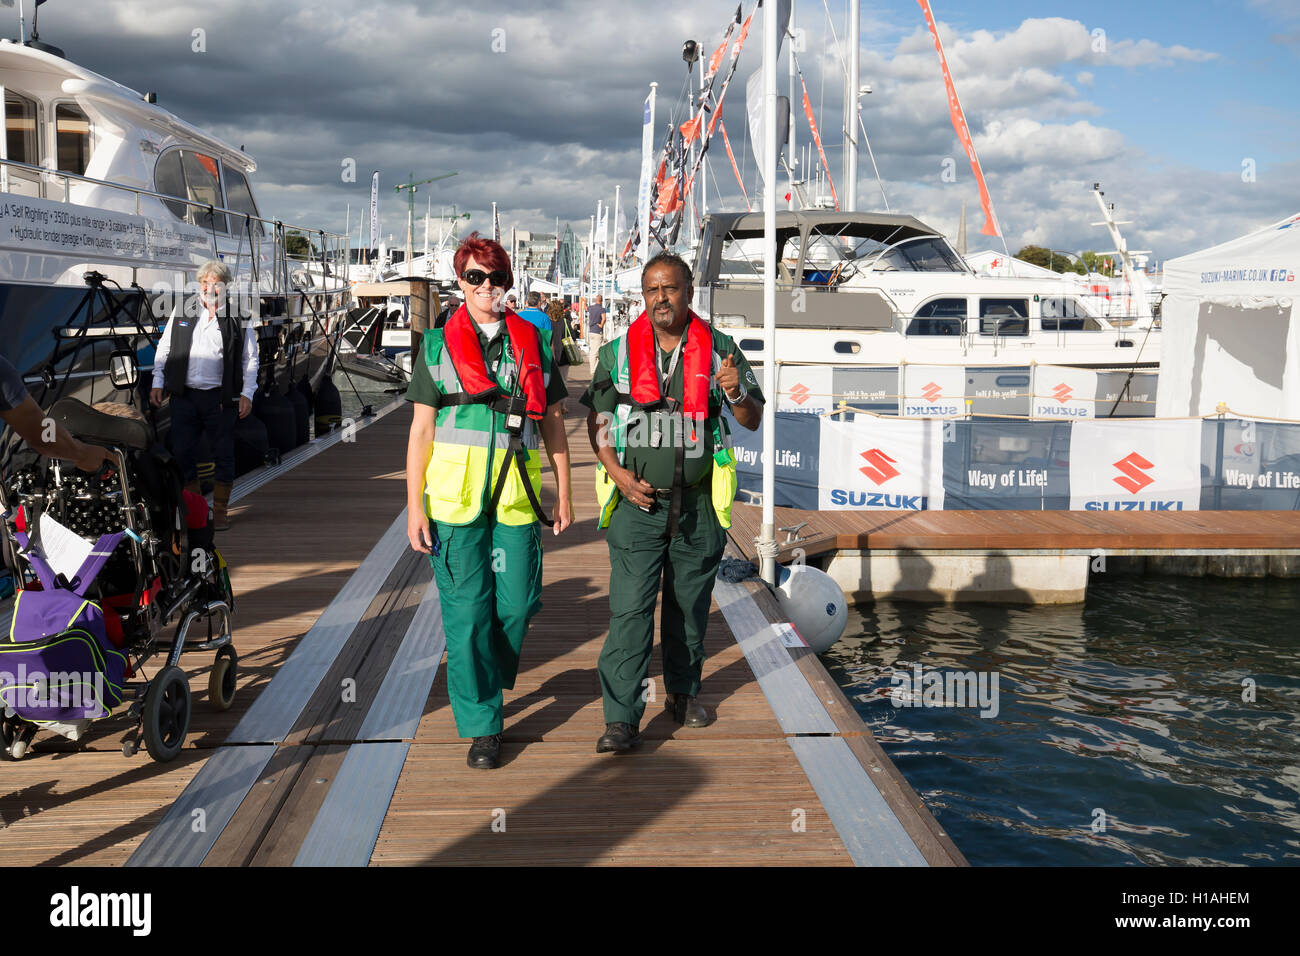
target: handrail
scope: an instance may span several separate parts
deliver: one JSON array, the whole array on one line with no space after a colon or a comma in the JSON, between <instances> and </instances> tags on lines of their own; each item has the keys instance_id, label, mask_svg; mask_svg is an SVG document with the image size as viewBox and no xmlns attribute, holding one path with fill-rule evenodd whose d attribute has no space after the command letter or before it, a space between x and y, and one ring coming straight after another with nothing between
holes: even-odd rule
<instances>
[{"instance_id":1,"label":"handrail","mask_svg":"<svg viewBox=\"0 0 1300 956\"><path fill-rule=\"evenodd\" d=\"M106 186L137 195L144 195L168 202L177 202L203 209L230 215L238 218L256 221L270 227L280 224L288 230L298 231L307 236L323 235L333 239L344 239L350 237L303 226L288 224L240 211L168 194L164 194L141 187L92 178L67 171L52 169L8 159L0 159L0 167L13 167L46 176L55 176L99 186ZM43 195L39 198L49 198Z\"/></svg>"}]
</instances>

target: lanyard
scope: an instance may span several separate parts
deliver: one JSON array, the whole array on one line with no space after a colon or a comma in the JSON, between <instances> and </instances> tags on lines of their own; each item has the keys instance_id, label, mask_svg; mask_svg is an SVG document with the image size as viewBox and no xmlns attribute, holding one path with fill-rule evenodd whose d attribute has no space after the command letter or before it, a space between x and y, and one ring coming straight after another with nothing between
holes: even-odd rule
<instances>
[{"instance_id":1,"label":"lanyard","mask_svg":"<svg viewBox=\"0 0 1300 956\"><path fill-rule=\"evenodd\" d=\"M661 392L661 399L669 401L668 390L669 385L681 356L686 337L685 331L671 354L670 361L667 370L660 374ZM657 360L657 371L660 369Z\"/></svg>"}]
</instances>

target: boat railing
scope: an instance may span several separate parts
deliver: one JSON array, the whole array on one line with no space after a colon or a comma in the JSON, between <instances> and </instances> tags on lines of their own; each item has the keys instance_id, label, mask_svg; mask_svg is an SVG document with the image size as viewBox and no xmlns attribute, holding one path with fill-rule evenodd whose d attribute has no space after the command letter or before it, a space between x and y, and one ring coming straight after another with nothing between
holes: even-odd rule
<instances>
[{"instance_id":1,"label":"boat railing","mask_svg":"<svg viewBox=\"0 0 1300 956\"><path fill-rule=\"evenodd\" d=\"M72 204L72 183L117 190L134 198L134 215L144 215L140 202L145 198L155 199L165 204L180 204L208 217L213 257L221 252L217 240L224 238L238 242L234 272L238 273L244 254L244 238L248 240L248 256L254 281L264 285L261 242L268 230L274 244L271 252L269 294L343 294L350 289L347 251L349 237L265 218L245 212L135 186L90 177L67 171L0 158L0 193ZM290 236L302 236L306 241L308 253L304 257L288 254ZM215 225L217 215L227 217L227 222L239 222L242 228L231 232L219 231ZM39 195L33 197L12 188L16 182L37 186ZM176 262L148 263L161 269L176 268ZM128 212L124 210L105 209L109 212ZM205 228L200 222L187 224ZM57 181L62 180L62 189L58 189ZM49 195L57 190L62 195Z\"/></svg>"}]
</instances>

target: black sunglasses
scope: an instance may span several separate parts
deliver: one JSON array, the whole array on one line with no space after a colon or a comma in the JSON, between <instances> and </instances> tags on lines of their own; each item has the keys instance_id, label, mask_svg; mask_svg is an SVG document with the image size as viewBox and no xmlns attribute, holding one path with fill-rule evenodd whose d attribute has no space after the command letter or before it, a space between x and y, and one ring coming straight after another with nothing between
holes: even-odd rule
<instances>
[{"instance_id":1,"label":"black sunglasses","mask_svg":"<svg viewBox=\"0 0 1300 956\"><path fill-rule=\"evenodd\" d=\"M505 270L494 270L490 272L486 272L480 269L468 269L461 274L461 279L471 285L476 287L481 285L485 279L490 281L493 286L505 288L509 276Z\"/></svg>"}]
</instances>

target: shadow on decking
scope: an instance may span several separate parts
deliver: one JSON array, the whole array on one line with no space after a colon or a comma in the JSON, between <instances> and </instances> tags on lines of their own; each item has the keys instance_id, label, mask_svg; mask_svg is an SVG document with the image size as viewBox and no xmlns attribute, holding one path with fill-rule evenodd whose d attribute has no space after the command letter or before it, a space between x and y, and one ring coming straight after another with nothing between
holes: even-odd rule
<instances>
[{"instance_id":1,"label":"shadow on decking","mask_svg":"<svg viewBox=\"0 0 1300 956\"><path fill-rule=\"evenodd\" d=\"M708 783L710 775L697 764L667 754L660 742L648 741L633 753L609 755L592 766L586 765L519 807L504 807L504 831L498 832L485 825L427 857L422 864L434 866L461 865L506 865L525 862L536 865L584 865L607 858L611 851Z\"/></svg>"}]
</instances>

